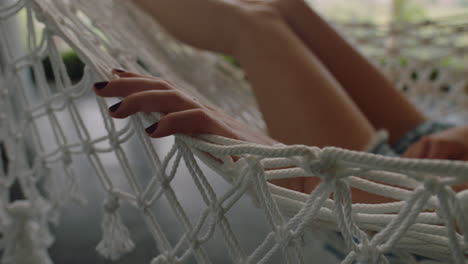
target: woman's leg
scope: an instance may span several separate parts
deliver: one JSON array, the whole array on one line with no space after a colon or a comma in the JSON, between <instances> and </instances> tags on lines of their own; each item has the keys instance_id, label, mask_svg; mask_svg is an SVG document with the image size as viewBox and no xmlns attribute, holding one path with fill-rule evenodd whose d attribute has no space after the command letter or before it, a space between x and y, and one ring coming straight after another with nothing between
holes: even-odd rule
<instances>
[{"instance_id":1,"label":"woman's leg","mask_svg":"<svg viewBox=\"0 0 468 264\"><path fill-rule=\"evenodd\" d=\"M182 41L199 48L231 54L237 58L244 68L250 80L271 135L276 139L287 144L304 144L314 146L337 146L350 149L360 150L367 144L374 131L368 121L340 85L316 57L292 31L277 10L263 1L241 0L220 1L216 0L132 0L139 6L154 17L173 35ZM348 131L345 136L342 131Z\"/></svg>"},{"instance_id":2,"label":"woman's leg","mask_svg":"<svg viewBox=\"0 0 468 264\"><path fill-rule=\"evenodd\" d=\"M314 54L308 50L301 40L294 34L281 18L272 13L255 16L244 33L234 54L248 75L270 133L272 137L286 144L302 144L321 147L328 146L335 146L357 150L362 150L368 143L375 132L368 121L341 86L333 77Z\"/></svg>"},{"instance_id":3,"label":"woman's leg","mask_svg":"<svg viewBox=\"0 0 468 264\"><path fill-rule=\"evenodd\" d=\"M390 141L393 142L399 138L406 132L424 121L425 117L399 92L395 88L380 71L345 40L324 20L302 0L279 0L275 2L283 17L290 27L305 44L323 63L345 89L354 101L376 129L384 128L390 131Z\"/></svg>"},{"instance_id":4,"label":"woman's leg","mask_svg":"<svg viewBox=\"0 0 468 264\"><path fill-rule=\"evenodd\" d=\"M236 11L229 6L218 4L225 1L200 1L204 8L195 5L193 9L178 9L176 4L180 4L184 1L158 0L159 5L149 0L134 0L157 19L167 30L184 41L205 49L217 51L225 51L235 56L245 69L272 137L286 144L303 144L313 146L334 146L356 150L363 150L375 132L372 126L348 95L315 55L309 50L284 21L280 14L274 8L265 8L261 5L243 9L233 17L240 16L234 24L225 22L229 25L235 25L230 33L237 36L235 43L218 39L223 30L217 33L216 28L200 28L197 20L203 19L213 21L213 16L217 15L220 19L219 23L223 25L223 19L231 17L222 13ZM310 192L318 180L313 178L301 179L274 182L285 187L299 191ZM173 12L183 12L184 10L197 19L184 18L181 14L172 16ZM214 12L205 15L208 9Z\"/></svg>"},{"instance_id":5,"label":"woman's leg","mask_svg":"<svg viewBox=\"0 0 468 264\"><path fill-rule=\"evenodd\" d=\"M291 30L283 19L272 14L262 14L266 17L255 17L242 37L239 45L234 55L239 61L248 75L271 136L280 141L287 144L302 144L321 147L334 146L356 150L363 150L375 132L372 126L344 90L317 58ZM311 192L319 181L316 177L305 179L275 181L274 183L288 188L306 192ZM359 194L362 200L377 199L364 194ZM302 190L296 186L302 186Z\"/></svg>"}]
</instances>

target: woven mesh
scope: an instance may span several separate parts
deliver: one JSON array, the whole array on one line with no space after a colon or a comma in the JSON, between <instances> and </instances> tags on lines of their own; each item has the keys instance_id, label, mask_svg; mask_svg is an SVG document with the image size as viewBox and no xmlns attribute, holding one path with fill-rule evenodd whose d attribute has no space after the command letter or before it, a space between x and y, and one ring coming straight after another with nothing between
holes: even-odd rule
<instances>
[{"instance_id":1,"label":"woven mesh","mask_svg":"<svg viewBox=\"0 0 468 264\"><path fill-rule=\"evenodd\" d=\"M206 247L217 233L233 263L267 263L278 257L288 263L302 263L307 246L303 234L318 227L328 230L329 243L337 247L341 241L346 256L342 263L385 263L395 261L417 262L418 256L454 263L464 263L468 247L467 192L455 193L450 187L468 182L468 165L463 162L405 160L334 148L320 148L301 146L263 146L207 135L196 138L178 135L167 151L145 135L143 126L158 117L138 115L120 123L107 116L107 101L96 97L89 101L92 84L99 80L112 78L108 70L115 67L163 77L204 102L216 104L246 123L261 130L264 126L252 95L241 74L215 55L193 50L172 40L156 23L125 1L114 6L112 1L16 0L0 4L0 57L2 70L0 76L0 140L3 144L0 175L0 221L4 263L52 263L47 250L53 242L50 226L58 221L61 207L70 200L83 201L92 198L81 195L76 180L78 176L98 179L107 196L103 206L102 228L103 236L96 249L105 257L116 260L136 247L131 234L120 216L121 207L126 206L142 218L158 249L151 263L213 263L212 258ZM263 214L267 231L257 244L247 248L240 242L230 214L242 197L248 197ZM182 163L186 165L185 177L191 180L190 188L197 191L202 209L196 218L189 217L175 179ZM300 176L319 177L322 183L309 195L295 192L271 185L267 180ZM81 80L72 80L59 52L60 43L65 43L75 51L86 66ZM396 199L392 204L352 204L350 187ZM460 81L451 79L454 88L444 92L460 110L465 103ZM218 191L206 177L206 165L230 184L224 191ZM164 216L156 209L159 202L167 204L174 230L163 229ZM14 31L19 17L26 17L26 31L25 48ZM78 165L90 167L91 174L77 175ZM107 159L118 159L119 168L108 168ZM45 58L50 61L51 77L46 75ZM13 200L10 195L19 189L20 196ZM409 81L408 72L402 72L402 80ZM167 235L174 232L179 234L175 240ZM440 78L447 76L441 67ZM235 163L231 156L240 157Z\"/></svg>"}]
</instances>

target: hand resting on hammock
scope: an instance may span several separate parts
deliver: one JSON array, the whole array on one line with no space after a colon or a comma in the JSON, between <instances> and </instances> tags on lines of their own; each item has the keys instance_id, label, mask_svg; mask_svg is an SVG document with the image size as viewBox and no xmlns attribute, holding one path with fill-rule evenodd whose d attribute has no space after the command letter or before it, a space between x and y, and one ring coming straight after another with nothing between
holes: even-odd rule
<instances>
[{"instance_id":1,"label":"hand resting on hammock","mask_svg":"<svg viewBox=\"0 0 468 264\"><path fill-rule=\"evenodd\" d=\"M271 137L285 144L300 144L323 147L334 146L355 150L363 150L375 133L375 129L386 128L390 131L390 141L394 142L407 131L426 119L404 96L400 94L378 69L361 55L302 0L132 0L156 19L170 33L183 42L202 49L233 55L240 63L248 76ZM163 111L167 115L157 124L146 129L152 137L161 137L176 133L196 134L209 133L262 144L270 144L275 142L268 137L254 132L218 109L200 104L170 85L158 79L151 89L148 78L128 73L118 73L123 79L111 83L96 91L98 95L128 97L122 103L112 107L111 116L118 118L123 118L135 112ZM445 158L462 157L460 152L468 152L468 143L459 143L457 133L441 135L443 140L435 137L427 137L408 150L406 157L420 158L431 157L429 149L442 147L447 150ZM310 194L320 180L316 176L281 180L273 182L283 187ZM389 202L385 197L353 189L353 202ZM150 95L157 102L163 101L162 106L172 106L166 109L151 105ZM113 92L115 82L120 84L117 92ZM125 85L128 79L134 79L132 85Z\"/></svg>"},{"instance_id":2,"label":"hand resting on hammock","mask_svg":"<svg viewBox=\"0 0 468 264\"><path fill-rule=\"evenodd\" d=\"M125 97L122 101L110 107L109 114L114 118L125 118L138 112L158 112L164 114L158 123L153 124L146 129L147 134L154 138L159 138L180 133L181 134L213 134L239 140L261 144L274 144L276 141L265 135L250 129L244 124L236 120L220 109L210 106L202 104L195 99L175 87L171 84L158 78L143 76L114 69L113 73L121 77L120 79L95 84L94 89L97 95L104 97Z\"/></svg>"},{"instance_id":3,"label":"hand resting on hammock","mask_svg":"<svg viewBox=\"0 0 468 264\"><path fill-rule=\"evenodd\" d=\"M94 90L96 94L103 97L124 97L122 101L110 107L109 114L114 118L125 118L139 112L159 112L164 115L159 122L148 127L146 131L150 137L160 138L180 133L192 135L201 134L212 134L249 142L268 145L278 142L264 134L254 131L244 124L230 116L220 109L202 104L171 84L158 78L144 76L119 70L112 71L121 78L106 82L95 83ZM408 148L403 157L410 158L440 159L457 160L468 160L468 127L463 126L450 129L425 137ZM293 190L307 192L311 190L304 190L303 183L297 179L275 181L274 183Z\"/></svg>"},{"instance_id":4,"label":"hand resting on hammock","mask_svg":"<svg viewBox=\"0 0 468 264\"><path fill-rule=\"evenodd\" d=\"M264 134L255 131L225 113L220 109L202 104L169 83L158 78L145 76L119 70L113 70L113 74L117 75L121 78L106 82L99 82L94 85L94 92L100 97L125 97L122 101L110 107L109 114L115 118L125 118L138 112L158 112L164 114L159 122L146 128L146 132L150 137L159 138L176 134L212 134L248 142L269 145L279 142ZM304 177L294 179L282 179L270 181L275 184L293 190L304 192Z\"/></svg>"},{"instance_id":5,"label":"hand resting on hammock","mask_svg":"<svg viewBox=\"0 0 468 264\"><path fill-rule=\"evenodd\" d=\"M227 114L219 108L202 104L171 84L155 77L144 76L115 69L112 73L117 74L120 78L109 82L99 83L94 86L96 94L103 97L124 97L123 100L110 108L110 115L115 118L125 118L138 112L159 112L165 114L159 122L146 129L150 137L159 138L179 133L186 134L212 134L249 142L269 145L277 143L274 139L255 131ZM468 126L459 126L423 138L408 148L403 157L409 158L432 159L461 160L468 161Z\"/></svg>"}]
</instances>

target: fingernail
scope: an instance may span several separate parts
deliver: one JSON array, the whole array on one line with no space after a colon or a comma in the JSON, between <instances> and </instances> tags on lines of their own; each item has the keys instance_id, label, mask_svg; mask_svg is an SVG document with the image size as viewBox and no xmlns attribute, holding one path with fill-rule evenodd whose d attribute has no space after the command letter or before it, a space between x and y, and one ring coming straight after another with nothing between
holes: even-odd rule
<instances>
[{"instance_id":1,"label":"fingernail","mask_svg":"<svg viewBox=\"0 0 468 264\"><path fill-rule=\"evenodd\" d=\"M99 82L94 84L94 87L99 90L105 88L108 84L110 82L106 82L106 81L104 82Z\"/></svg>"},{"instance_id":2,"label":"fingernail","mask_svg":"<svg viewBox=\"0 0 468 264\"><path fill-rule=\"evenodd\" d=\"M113 69L113 72L118 73L126 73L127 71L119 69Z\"/></svg>"},{"instance_id":3,"label":"fingernail","mask_svg":"<svg viewBox=\"0 0 468 264\"><path fill-rule=\"evenodd\" d=\"M116 104L110 107L109 106L109 111L111 112L115 112L117 111L121 104L121 102L120 102Z\"/></svg>"},{"instance_id":4,"label":"fingernail","mask_svg":"<svg viewBox=\"0 0 468 264\"><path fill-rule=\"evenodd\" d=\"M154 124L146 128L145 130L147 134L152 134L158 127L158 123L154 123Z\"/></svg>"}]
</instances>

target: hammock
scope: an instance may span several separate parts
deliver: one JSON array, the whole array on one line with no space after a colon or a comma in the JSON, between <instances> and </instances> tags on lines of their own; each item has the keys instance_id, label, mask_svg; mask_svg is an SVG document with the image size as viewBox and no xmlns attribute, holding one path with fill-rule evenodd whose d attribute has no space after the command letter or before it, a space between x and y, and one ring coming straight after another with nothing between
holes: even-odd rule
<instances>
[{"instance_id":1,"label":"hammock","mask_svg":"<svg viewBox=\"0 0 468 264\"><path fill-rule=\"evenodd\" d=\"M49 227L58 222L61 207L71 200L85 200L76 183L76 165L84 161L93 173L79 177L96 177L107 194L102 211L102 239L97 246L97 252L112 260L117 260L135 247L131 233L120 216L121 206L128 206L142 218L159 251L150 263L213 263L205 248L216 232L220 233L232 263L267 263L280 253L286 263L303 263L304 233L324 229L327 242L346 253L342 263L415 263L432 259L439 262L465 263L468 250L468 191L456 193L450 187L468 182L468 163L460 162L399 159L330 147L321 149L307 146L263 146L210 135L194 138L177 134L170 150L163 154L144 133L145 124L153 121L158 116L138 115L125 122L113 120L107 116L108 101L96 97L93 105L84 107L81 100L90 95L93 82L113 78L108 69L123 68L134 72L162 76L203 102L216 105L261 132L265 127L253 96L241 72L216 55L189 48L172 39L151 19L125 0L114 5L112 0L13 0L0 3L0 139L2 143L0 165L0 229L2 236L2 263L53 263L47 250L54 241ZM457 68L457 64L433 68L408 55L408 62L377 59L396 79L395 68L404 69L398 80L400 87L418 84L407 91L411 99L437 117L466 110L467 100L463 95L466 84L459 74L467 69ZM245 249L233 228L229 213L241 197L248 197L264 214L269 232L256 247ZM174 177L183 162L187 167L188 175L204 206L198 218L190 219L180 201L180 193L175 191ZM289 178L299 176L320 177L322 181L309 196L269 184L267 180ZM61 40L73 49L86 65L82 79L78 82L71 80L59 50ZM164 199L170 206L175 225L182 234L176 241L170 241L154 205ZM397 200L387 204L351 204L351 187ZM227 191L219 193L208 180L202 164L206 165L231 184ZM27 30L26 47L22 47L20 39L11 31L15 27L23 26ZM120 168L111 172L104 161L109 156L118 160ZM90 108L98 109L100 114L90 123L83 120ZM47 80L43 60L49 59L54 80ZM140 161L131 158L136 149L129 144L135 144L144 157ZM20 189L21 198L11 199L14 189ZM17 25L19 16L27 17L26 25ZM152 172L142 176L139 166L144 166ZM96 127L101 124L105 133L96 135ZM437 69L437 78L423 79L430 75ZM449 89L439 89L444 82L450 83ZM234 163L231 156L241 157ZM414 79L415 70L421 75Z\"/></svg>"}]
</instances>

